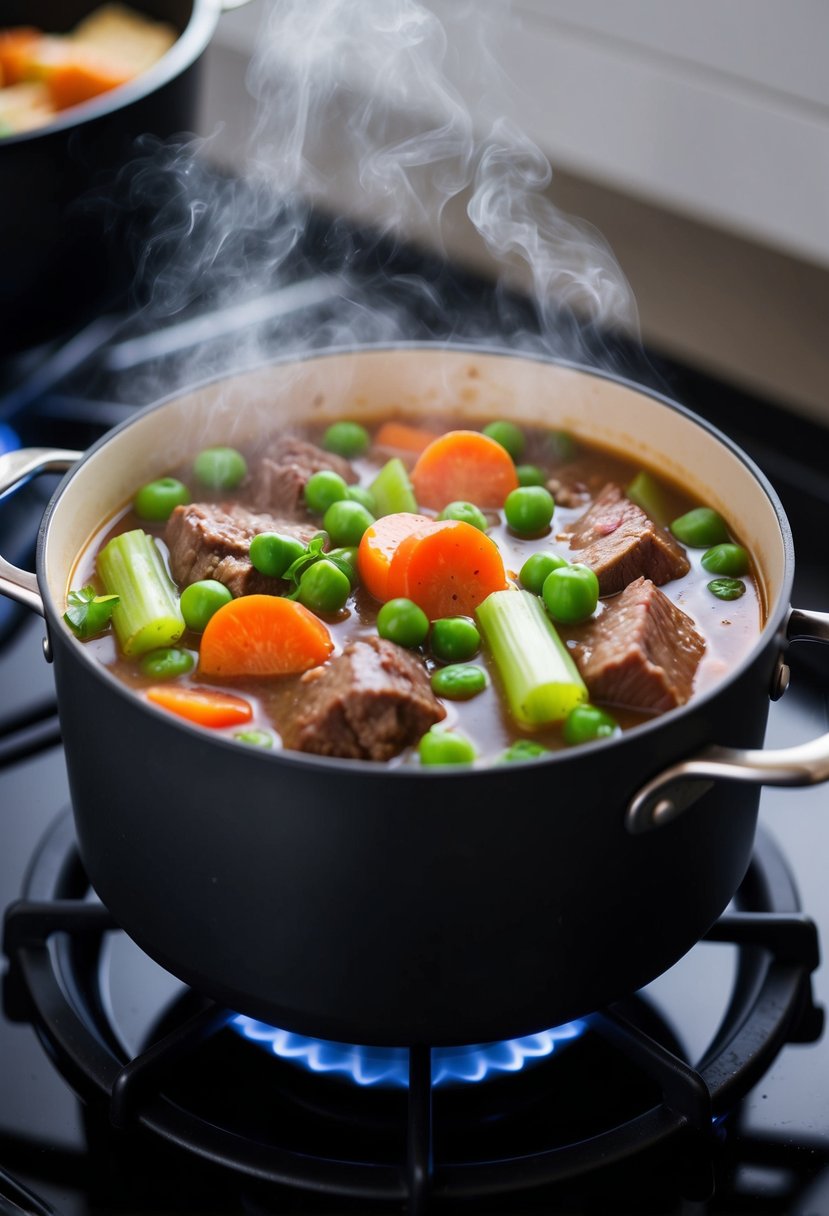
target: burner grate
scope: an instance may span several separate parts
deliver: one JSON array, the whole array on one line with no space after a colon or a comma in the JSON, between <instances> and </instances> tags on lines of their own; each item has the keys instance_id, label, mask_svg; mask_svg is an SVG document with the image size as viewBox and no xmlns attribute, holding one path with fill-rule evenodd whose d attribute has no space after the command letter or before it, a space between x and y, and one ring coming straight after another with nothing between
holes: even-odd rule
<instances>
[{"instance_id":1,"label":"burner grate","mask_svg":"<svg viewBox=\"0 0 829 1216\"><path fill-rule=\"evenodd\" d=\"M293 1143L228 1125L182 1101L177 1075L186 1061L194 1068L234 1014L191 995L172 1025L162 1029L145 1050L127 1059L109 1022L96 984L103 935L118 931L105 908L93 898L76 850L70 811L60 815L38 849L22 900L7 909L4 947L11 963L3 985L7 1015L32 1022L66 1078L81 1096L107 1109L111 1124L122 1129L143 1127L170 1144L258 1182L362 1199L408 1203L410 1213L423 1212L431 1201L479 1198L547 1186L632 1158L682 1132L704 1141L761 1076L786 1041L813 1041L822 1031L822 1012L812 1002L810 975L819 960L815 924L800 913L792 879L773 841L760 833L752 864L735 902L738 910L722 916L708 938L737 945L739 963L730 1002L711 1044L694 1068L681 1059L676 1044L635 1015L635 1002L620 1002L589 1018L590 1034L643 1078L642 1108L590 1133L527 1151L490 1152L483 1160L458 1159L442 1152L441 1119L462 1117L468 1127L492 1121L492 1110L475 1095L466 1106L441 1107L431 1085L431 1050L426 1044L410 1048L408 1095L389 1108L400 1126L399 1142L373 1159L349 1159L339 1152L300 1151ZM554 1057L533 1069L533 1093L556 1088ZM493 1083L505 1097L500 1115L505 1126L521 1077ZM299 1084L281 1074L280 1085Z\"/></svg>"}]
</instances>

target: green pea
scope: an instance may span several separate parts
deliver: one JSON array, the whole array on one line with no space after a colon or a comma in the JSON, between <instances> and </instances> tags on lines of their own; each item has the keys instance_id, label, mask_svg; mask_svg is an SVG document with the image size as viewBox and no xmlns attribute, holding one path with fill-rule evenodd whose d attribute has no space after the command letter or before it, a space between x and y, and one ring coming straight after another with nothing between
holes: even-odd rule
<instances>
[{"instance_id":1,"label":"green pea","mask_svg":"<svg viewBox=\"0 0 829 1216\"><path fill-rule=\"evenodd\" d=\"M365 507L358 502L346 499L334 502L325 511L323 525L335 546L357 546L365 532L375 521L374 517Z\"/></svg>"},{"instance_id":2,"label":"green pea","mask_svg":"<svg viewBox=\"0 0 829 1216\"><path fill-rule=\"evenodd\" d=\"M363 454L368 450L371 441L368 431L358 423L351 421L340 421L329 426L323 436L322 445L324 449L347 458L357 457Z\"/></svg>"},{"instance_id":3,"label":"green pea","mask_svg":"<svg viewBox=\"0 0 829 1216\"><path fill-rule=\"evenodd\" d=\"M585 704L574 708L566 718L563 729L563 736L566 743L574 745L601 738L609 737L617 733L620 728L614 718L603 710L591 705Z\"/></svg>"},{"instance_id":4,"label":"green pea","mask_svg":"<svg viewBox=\"0 0 829 1216\"><path fill-rule=\"evenodd\" d=\"M507 451L514 461L518 461L523 453L526 441L523 431L516 424L503 420L497 420L490 423L483 428L483 433L497 442Z\"/></svg>"},{"instance_id":5,"label":"green pea","mask_svg":"<svg viewBox=\"0 0 829 1216\"><path fill-rule=\"evenodd\" d=\"M710 581L707 585L708 590L719 599L728 601L740 598L746 592L746 586L741 580L732 578L720 578Z\"/></svg>"},{"instance_id":6,"label":"green pea","mask_svg":"<svg viewBox=\"0 0 829 1216\"><path fill-rule=\"evenodd\" d=\"M293 562L305 552L305 547L301 541L294 537L272 532L264 532L252 537L249 548L250 560L256 570L265 575L277 578L281 578Z\"/></svg>"},{"instance_id":7,"label":"green pea","mask_svg":"<svg viewBox=\"0 0 829 1216\"><path fill-rule=\"evenodd\" d=\"M548 611L553 619L563 623L575 623L585 620L591 616L595 610L598 602L599 586L595 573L584 564L574 564L553 570L545 579L542 589L542 595Z\"/></svg>"},{"instance_id":8,"label":"green pea","mask_svg":"<svg viewBox=\"0 0 829 1216\"><path fill-rule=\"evenodd\" d=\"M545 474L538 466L530 464L522 464L516 466L516 473L520 486L544 486L547 479Z\"/></svg>"},{"instance_id":9,"label":"green pea","mask_svg":"<svg viewBox=\"0 0 829 1216\"><path fill-rule=\"evenodd\" d=\"M749 573L750 563L748 552L741 546L733 543L722 543L708 549L701 559L701 563L704 569L713 574L731 577L739 577Z\"/></svg>"},{"instance_id":10,"label":"green pea","mask_svg":"<svg viewBox=\"0 0 829 1216\"><path fill-rule=\"evenodd\" d=\"M473 657L480 648L480 634L474 622L465 616L436 619L432 624L430 640L430 649L437 658L450 662L463 662Z\"/></svg>"},{"instance_id":11,"label":"green pea","mask_svg":"<svg viewBox=\"0 0 829 1216\"><path fill-rule=\"evenodd\" d=\"M195 667L195 657L192 652L177 648L164 648L146 653L140 660L140 668L143 674L156 680L163 680L172 679L187 674Z\"/></svg>"},{"instance_id":12,"label":"green pea","mask_svg":"<svg viewBox=\"0 0 829 1216\"><path fill-rule=\"evenodd\" d=\"M567 567L569 563L566 559L552 552L538 552L533 554L524 562L519 573L520 582L525 589L537 595L541 595L544 582L549 574L556 569Z\"/></svg>"},{"instance_id":13,"label":"green pea","mask_svg":"<svg viewBox=\"0 0 829 1216\"><path fill-rule=\"evenodd\" d=\"M538 535L547 529L552 518L555 505L553 497L544 486L526 486L512 491L507 497L504 504L504 514L509 527L518 534L527 536Z\"/></svg>"},{"instance_id":14,"label":"green pea","mask_svg":"<svg viewBox=\"0 0 829 1216\"><path fill-rule=\"evenodd\" d=\"M674 520L670 525L670 530L680 542L690 547L706 548L728 540L728 530L724 520L716 511L707 507L699 507L693 509Z\"/></svg>"},{"instance_id":15,"label":"green pea","mask_svg":"<svg viewBox=\"0 0 829 1216\"><path fill-rule=\"evenodd\" d=\"M233 597L229 589L220 581L210 579L198 581L189 585L181 594L180 603L181 611L188 628L195 632L203 632L208 622L218 609L230 601Z\"/></svg>"},{"instance_id":16,"label":"green pea","mask_svg":"<svg viewBox=\"0 0 829 1216\"><path fill-rule=\"evenodd\" d=\"M472 763L476 757L475 747L464 735L434 725L420 740L418 748L420 760L423 765L463 765Z\"/></svg>"},{"instance_id":17,"label":"green pea","mask_svg":"<svg viewBox=\"0 0 829 1216\"><path fill-rule=\"evenodd\" d=\"M488 523L482 511L474 503L458 500L449 503L442 509L437 518L441 520L455 520L467 523L483 532L487 531Z\"/></svg>"},{"instance_id":18,"label":"green pea","mask_svg":"<svg viewBox=\"0 0 829 1216\"><path fill-rule=\"evenodd\" d=\"M247 745L265 748L273 748L273 737L269 732L257 729L248 730L236 732L233 737L238 741Z\"/></svg>"},{"instance_id":19,"label":"green pea","mask_svg":"<svg viewBox=\"0 0 829 1216\"><path fill-rule=\"evenodd\" d=\"M185 505L190 502L190 495L186 486L180 481L171 477L163 477L141 487L135 496L134 509L137 515L143 519L153 521L166 521L176 506Z\"/></svg>"},{"instance_id":20,"label":"green pea","mask_svg":"<svg viewBox=\"0 0 829 1216\"><path fill-rule=\"evenodd\" d=\"M488 679L486 672L480 667L469 664L454 664L437 670L431 675L431 689L439 696L454 700L467 700L482 692L487 687Z\"/></svg>"},{"instance_id":21,"label":"green pea","mask_svg":"<svg viewBox=\"0 0 829 1216\"><path fill-rule=\"evenodd\" d=\"M500 758L500 762L512 763L535 759L550 754L550 750L534 740L520 739L507 748Z\"/></svg>"},{"instance_id":22,"label":"green pea","mask_svg":"<svg viewBox=\"0 0 829 1216\"><path fill-rule=\"evenodd\" d=\"M304 606L317 613L334 613L343 608L351 591L351 584L349 578L340 568L326 558L317 561L303 572L300 579L297 598Z\"/></svg>"},{"instance_id":23,"label":"green pea","mask_svg":"<svg viewBox=\"0 0 829 1216\"><path fill-rule=\"evenodd\" d=\"M368 488L358 485L348 485L346 495L347 499L360 503L368 511L376 518L378 513L376 500L373 494Z\"/></svg>"},{"instance_id":24,"label":"green pea","mask_svg":"<svg viewBox=\"0 0 829 1216\"><path fill-rule=\"evenodd\" d=\"M408 648L414 648L422 644L426 637L429 629L429 620L421 608L409 599L401 597L390 600L382 606L377 616L377 628L380 636Z\"/></svg>"},{"instance_id":25,"label":"green pea","mask_svg":"<svg viewBox=\"0 0 829 1216\"><path fill-rule=\"evenodd\" d=\"M240 484L247 472L247 464L240 452L230 447L215 447L206 449L199 453L194 462L194 471L198 479L205 485L213 489L230 490Z\"/></svg>"},{"instance_id":26,"label":"green pea","mask_svg":"<svg viewBox=\"0 0 829 1216\"><path fill-rule=\"evenodd\" d=\"M327 552L325 556L346 574L353 589L357 587L360 582L357 560L358 556L358 551L356 547L338 547Z\"/></svg>"},{"instance_id":27,"label":"green pea","mask_svg":"<svg viewBox=\"0 0 829 1216\"><path fill-rule=\"evenodd\" d=\"M324 513L333 503L347 498L348 487L343 478L332 470L322 470L312 475L306 484L304 492L305 503L312 512Z\"/></svg>"}]
</instances>

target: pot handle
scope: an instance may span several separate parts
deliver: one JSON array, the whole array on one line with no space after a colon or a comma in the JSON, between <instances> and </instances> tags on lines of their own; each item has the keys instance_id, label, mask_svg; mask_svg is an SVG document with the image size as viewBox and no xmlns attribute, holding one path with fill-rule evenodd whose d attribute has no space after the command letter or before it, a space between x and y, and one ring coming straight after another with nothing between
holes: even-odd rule
<instances>
[{"instance_id":1,"label":"pot handle","mask_svg":"<svg viewBox=\"0 0 829 1216\"><path fill-rule=\"evenodd\" d=\"M719 779L779 786L803 786L829 781L829 732L804 744L778 750L736 749L713 746L706 748L690 759L671 766L640 789L627 808L625 822L629 832L636 834L651 830L676 818L710 789L714 779ZM809 640L829 643L829 613L791 609L786 624L787 641Z\"/></svg>"},{"instance_id":2,"label":"pot handle","mask_svg":"<svg viewBox=\"0 0 829 1216\"><path fill-rule=\"evenodd\" d=\"M46 473L65 472L80 459L83 453L64 449L30 448L11 451L0 456L0 499L9 490L34 476ZM15 567L0 555L0 591L41 615L45 615L43 603L35 574Z\"/></svg>"}]
</instances>

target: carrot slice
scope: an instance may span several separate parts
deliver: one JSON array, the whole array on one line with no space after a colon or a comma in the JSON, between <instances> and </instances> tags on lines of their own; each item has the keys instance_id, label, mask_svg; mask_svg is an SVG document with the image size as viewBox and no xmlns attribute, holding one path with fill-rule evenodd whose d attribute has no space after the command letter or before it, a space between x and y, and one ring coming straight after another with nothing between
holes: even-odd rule
<instances>
[{"instance_id":1,"label":"carrot slice","mask_svg":"<svg viewBox=\"0 0 829 1216\"><path fill-rule=\"evenodd\" d=\"M456 430L447 433L434 440L419 457L410 476L420 505L439 510L454 500L470 501L481 507L502 507L507 495L519 485L513 460L502 446L488 436L476 431Z\"/></svg>"},{"instance_id":2,"label":"carrot slice","mask_svg":"<svg viewBox=\"0 0 829 1216\"><path fill-rule=\"evenodd\" d=\"M300 603L283 597L268 595L249 595L228 601L210 618L202 635L199 669L203 674L227 677L239 675L263 676L301 673L324 662L333 651L333 641L324 623Z\"/></svg>"},{"instance_id":3,"label":"carrot slice","mask_svg":"<svg viewBox=\"0 0 829 1216\"><path fill-rule=\"evenodd\" d=\"M90 51L67 48L44 62L43 73L53 106L59 111L84 102L124 84L132 78L133 73L127 68Z\"/></svg>"},{"instance_id":4,"label":"carrot slice","mask_svg":"<svg viewBox=\"0 0 829 1216\"><path fill-rule=\"evenodd\" d=\"M415 530L431 522L428 517L410 512L398 512L381 517L365 531L359 545L357 563L361 580L367 591L375 598L384 602L390 597L387 592L390 565L400 543Z\"/></svg>"},{"instance_id":5,"label":"carrot slice","mask_svg":"<svg viewBox=\"0 0 829 1216\"><path fill-rule=\"evenodd\" d=\"M374 437L375 445L400 451L420 454L438 435L434 432L405 424L392 421L381 424Z\"/></svg>"},{"instance_id":6,"label":"carrot slice","mask_svg":"<svg viewBox=\"0 0 829 1216\"><path fill-rule=\"evenodd\" d=\"M211 690L171 685L156 685L145 690L148 700L187 720L207 727L218 728L242 724L252 718L252 708L246 700L233 695Z\"/></svg>"},{"instance_id":7,"label":"carrot slice","mask_svg":"<svg viewBox=\"0 0 829 1216\"><path fill-rule=\"evenodd\" d=\"M0 31L0 75L5 86L10 86L18 83L31 76L31 69L34 52L42 38L41 32L33 27L19 26Z\"/></svg>"},{"instance_id":8,"label":"carrot slice","mask_svg":"<svg viewBox=\"0 0 829 1216\"><path fill-rule=\"evenodd\" d=\"M470 615L491 592L507 589L507 582L502 558L496 543L478 529L462 521L431 521L414 531L400 543L391 563L387 585L387 595L389 599L401 596L412 599L432 621L446 616Z\"/></svg>"}]
</instances>

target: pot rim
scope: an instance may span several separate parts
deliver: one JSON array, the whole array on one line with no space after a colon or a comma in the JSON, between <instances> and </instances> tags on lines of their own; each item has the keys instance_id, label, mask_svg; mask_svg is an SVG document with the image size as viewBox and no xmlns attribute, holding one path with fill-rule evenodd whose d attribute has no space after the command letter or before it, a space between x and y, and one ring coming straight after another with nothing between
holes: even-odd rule
<instances>
[{"instance_id":1,"label":"pot rim","mask_svg":"<svg viewBox=\"0 0 829 1216\"><path fill-rule=\"evenodd\" d=\"M194 0L190 18L172 46L155 64L129 81L90 100L68 109L63 116L58 116L42 127L5 136L0 143L0 156L3 148L34 144L51 136L80 127L125 108L163 87L185 71L201 56L211 39L222 11L221 0Z\"/></svg>"},{"instance_id":2,"label":"pot rim","mask_svg":"<svg viewBox=\"0 0 829 1216\"><path fill-rule=\"evenodd\" d=\"M542 767L623 745L629 737L642 738L697 713L735 683L777 636L781 649L784 644L782 634L789 608L794 575L794 549L791 529L780 498L763 472L736 442L687 407L616 372L600 369L540 352L522 352L492 344L433 342L416 340L340 346L290 353L229 372L222 372L180 388L146 406L102 435L64 476L45 509L38 535L36 570L48 626L61 633L66 630L60 613L54 604L44 570L46 542L50 523L65 489L92 456L107 445L112 436L126 430L137 421L181 397L234 377L282 365L319 359L403 350L426 350L513 358L558 366L614 383L651 398L700 427L725 447L747 468L770 502L777 518L784 550L783 578L776 602L768 605L766 623L752 648L732 670L710 688L679 707L629 728L617 736L598 740L522 762L522 766ZM468 780L470 775L491 770L492 764L456 768L409 765L390 766L382 762L307 754L280 747L272 749L247 748L251 762L287 764L310 770L320 767L365 778L404 780ZM73 637L66 637L81 659L111 692L113 687L132 704L161 717L168 725L204 741L206 730L137 697L134 691L114 676ZM228 738L208 735L212 744L230 749L237 756L240 745Z\"/></svg>"}]
</instances>

